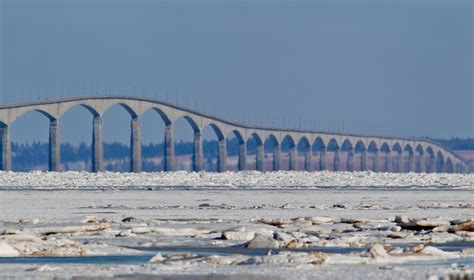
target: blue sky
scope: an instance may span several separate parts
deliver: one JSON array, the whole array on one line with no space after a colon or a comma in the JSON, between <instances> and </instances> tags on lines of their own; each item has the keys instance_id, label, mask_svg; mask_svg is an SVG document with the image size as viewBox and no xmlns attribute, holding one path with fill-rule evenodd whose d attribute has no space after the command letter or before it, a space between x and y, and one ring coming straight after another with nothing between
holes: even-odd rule
<instances>
[{"instance_id":1,"label":"blue sky","mask_svg":"<svg viewBox=\"0 0 474 280\"><path fill-rule=\"evenodd\" d=\"M0 99L3 103L40 96L69 95L98 91L143 94L175 102L177 96L180 104L241 121L249 118L267 123L298 123L302 118L304 127L401 136L474 137L473 118L473 1L180 1L24 1L2 0L0 4L1 14L1 54ZM65 141L90 141L91 116L83 109L76 108L64 116L62 136ZM47 121L35 113L28 113L13 126L13 140L47 140ZM106 140L128 142L128 115L120 108L114 108L105 115ZM144 142L161 141L162 126L157 116L148 113L144 118ZM190 134L180 122L177 136L187 139Z\"/></svg>"}]
</instances>

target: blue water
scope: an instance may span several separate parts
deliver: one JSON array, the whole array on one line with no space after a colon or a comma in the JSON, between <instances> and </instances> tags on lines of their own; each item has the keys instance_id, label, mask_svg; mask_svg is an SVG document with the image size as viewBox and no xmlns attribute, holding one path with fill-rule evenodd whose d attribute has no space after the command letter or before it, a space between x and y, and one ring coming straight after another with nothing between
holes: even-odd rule
<instances>
[{"instance_id":1,"label":"blue water","mask_svg":"<svg viewBox=\"0 0 474 280\"><path fill-rule=\"evenodd\" d=\"M122 255L112 256L91 256L69 257L61 257L53 256L55 257L46 256L12 257L0 257L0 264L67 264L87 264L110 265L123 264L136 265L140 265L146 263L150 260L153 255L154 254L150 255L131 255L127 256Z\"/></svg>"},{"instance_id":2,"label":"blue water","mask_svg":"<svg viewBox=\"0 0 474 280\"><path fill-rule=\"evenodd\" d=\"M251 249L235 246L237 247L227 247L223 248L213 247L131 247L135 249L142 250L144 254L134 255L96 256L63 257L61 256L39 256L17 257L0 257L0 264L87 264L110 265L141 265L146 263L158 252L164 255L175 253L190 253L202 255L218 255L241 254L249 256L262 256L267 255L270 251L274 254L284 251L313 252L340 253L344 254L363 251L368 249L363 247L359 248L341 247L328 247L289 249ZM450 265L454 263L461 265L470 265L474 264L474 258L465 258L463 259L444 260L424 262L413 262L402 265ZM474 242L454 242L442 244L434 244L432 245L446 251L455 251L463 248L474 247Z\"/></svg>"},{"instance_id":3,"label":"blue water","mask_svg":"<svg viewBox=\"0 0 474 280\"><path fill-rule=\"evenodd\" d=\"M307 252L313 252L336 253L345 254L355 252L360 252L368 249L364 247L317 247L305 248L289 249L285 248L273 249L249 249L245 247L241 246L236 246L234 247L166 247L129 247L130 249L134 249L143 251L148 252L168 252L191 253L205 255L220 255L239 254L253 256L262 256L267 255L270 250L274 254L280 252L286 251Z\"/></svg>"}]
</instances>

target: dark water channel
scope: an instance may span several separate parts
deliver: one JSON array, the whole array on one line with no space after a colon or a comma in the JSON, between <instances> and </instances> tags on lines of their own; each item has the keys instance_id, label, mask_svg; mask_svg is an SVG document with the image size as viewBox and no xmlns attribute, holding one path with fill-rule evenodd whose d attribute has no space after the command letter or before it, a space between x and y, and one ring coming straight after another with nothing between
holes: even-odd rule
<instances>
[{"instance_id":1,"label":"dark water channel","mask_svg":"<svg viewBox=\"0 0 474 280\"><path fill-rule=\"evenodd\" d=\"M350 247L319 247L292 249L251 249L235 246L237 247L227 247L223 248L215 247L128 247L142 251L144 254L131 255L84 256L74 257L50 256L2 257L0 257L0 264L86 264L109 265L141 265L146 263L156 254L168 255L174 253L187 253L199 255L223 255L240 254L250 256L266 256L270 250L273 255L285 251L308 252L319 252L345 254L366 251L367 247L352 248ZM414 262L406 265L448 265L455 263L462 265L470 265L474 264L474 258L464 258L462 259L444 260L425 262ZM446 251L458 251L467 248L474 248L474 242L453 242L442 244L432 244L430 245ZM400 247L412 246L414 244L393 244Z\"/></svg>"}]
</instances>

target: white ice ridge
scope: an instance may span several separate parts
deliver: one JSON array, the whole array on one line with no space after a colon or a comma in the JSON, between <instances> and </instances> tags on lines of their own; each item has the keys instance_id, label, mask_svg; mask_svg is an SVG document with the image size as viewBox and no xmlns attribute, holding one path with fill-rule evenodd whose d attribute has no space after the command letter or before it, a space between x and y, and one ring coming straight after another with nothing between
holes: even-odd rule
<instances>
[{"instance_id":1,"label":"white ice ridge","mask_svg":"<svg viewBox=\"0 0 474 280\"><path fill-rule=\"evenodd\" d=\"M0 172L0 189L27 189L31 188L50 189L63 188L68 189L99 188L118 188L122 189L133 188L179 188L183 187L194 188L219 188L223 189L254 188L258 189L301 188L327 188L331 187L350 188L396 187L405 188L417 187L474 189L474 174L404 173L344 172L311 172L285 171L263 173L255 171L233 172L220 173L202 172L197 173L184 171L172 172L134 173L117 173L109 172L99 173L77 172L45 172L36 171L32 172Z\"/></svg>"}]
</instances>

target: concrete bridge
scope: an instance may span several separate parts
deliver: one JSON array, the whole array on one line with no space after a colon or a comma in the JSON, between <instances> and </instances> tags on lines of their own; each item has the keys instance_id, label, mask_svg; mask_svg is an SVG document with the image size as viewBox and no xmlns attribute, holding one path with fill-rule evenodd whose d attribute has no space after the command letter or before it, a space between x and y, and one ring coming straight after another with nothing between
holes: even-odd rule
<instances>
[{"instance_id":1,"label":"concrete bridge","mask_svg":"<svg viewBox=\"0 0 474 280\"><path fill-rule=\"evenodd\" d=\"M464 172L465 163L458 155L437 143L425 140L406 138L398 138L318 132L314 131L256 127L239 124L148 98L99 96L93 97L75 97L0 106L0 137L1 151L0 166L2 170L11 170L12 157L10 128L17 118L30 111L38 111L49 119L49 171L60 171L60 137L59 124L64 113L76 106L83 106L91 113L93 125L92 138L92 168L94 172L104 171L103 139L103 115L111 107L118 104L127 110L131 117L131 172L141 172L141 116L151 109L160 116L165 124L165 152L164 167L165 171L173 171L175 163L174 153L173 124L180 118L187 120L194 132L193 171L203 170L202 130L209 125L218 137L218 172L224 172L227 168L227 156L226 141L229 136L234 134L239 143L238 170L245 170L247 161L246 142L252 138L257 142L256 170L264 170L263 162L265 157L264 144L269 138L273 145L273 170L280 170L282 158L281 153L281 143L286 140L290 143L289 160L289 170L297 170L297 144L304 145L304 165L300 168L308 171L328 169L354 171L355 153L357 157L359 170L367 170L393 172ZM319 161L313 163L314 149L317 145ZM329 164L325 153L331 153L332 160Z\"/></svg>"}]
</instances>

